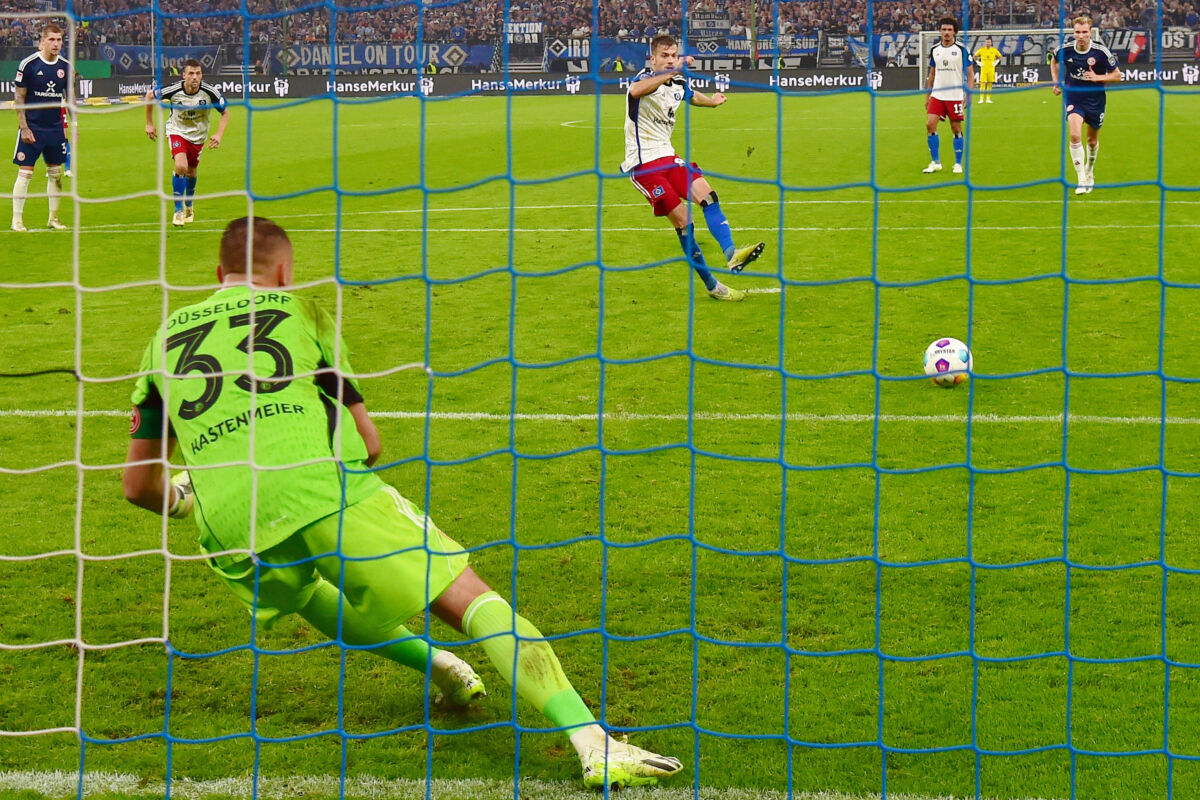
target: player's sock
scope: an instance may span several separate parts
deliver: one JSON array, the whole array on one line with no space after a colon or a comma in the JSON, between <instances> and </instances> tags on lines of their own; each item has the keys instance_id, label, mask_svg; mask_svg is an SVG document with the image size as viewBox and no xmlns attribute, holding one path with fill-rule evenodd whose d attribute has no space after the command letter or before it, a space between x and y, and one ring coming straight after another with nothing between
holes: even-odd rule
<instances>
[{"instance_id":1,"label":"player's sock","mask_svg":"<svg viewBox=\"0 0 1200 800\"><path fill-rule=\"evenodd\" d=\"M1093 146L1089 144L1087 147L1087 165L1088 173L1090 174L1094 172L1094 167L1098 152L1099 146L1098 143Z\"/></svg>"},{"instance_id":2,"label":"player's sock","mask_svg":"<svg viewBox=\"0 0 1200 800\"><path fill-rule=\"evenodd\" d=\"M955 156L955 162L961 165L963 157L965 140L963 134L955 134L953 137L953 148Z\"/></svg>"},{"instance_id":3,"label":"player's sock","mask_svg":"<svg viewBox=\"0 0 1200 800\"><path fill-rule=\"evenodd\" d=\"M931 155L931 161L936 162L940 162L940 141L937 133L928 134L927 142Z\"/></svg>"},{"instance_id":4,"label":"player's sock","mask_svg":"<svg viewBox=\"0 0 1200 800\"><path fill-rule=\"evenodd\" d=\"M310 600L298 613L324 635L331 639L338 639L338 609L342 608L341 640L348 644L358 646L382 642L392 642L369 650L373 653L420 672L425 673L428 663L439 651L401 625L385 632L370 624L345 600L338 588L323 579Z\"/></svg>"},{"instance_id":5,"label":"player's sock","mask_svg":"<svg viewBox=\"0 0 1200 800\"><path fill-rule=\"evenodd\" d=\"M185 178L185 203L190 208L193 204L193 200L197 179L195 176L189 176Z\"/></svg>"},{"instance_id":6,"label":"player's sock","mask_svg":"<svg viewBox=\"0 0 1200 800\"><path fill-rule=\"evenodd\" d=\"M1082 143L1072 143L1069 144L1069 153L1079 180L1082 181L1086 175L1086 156L1084 147Z\"/></svg>"},{"instance_id":7,"label":"player's sock","mask_svg":"<svg viewBox=\"0 0 1200 800\"><path fill-rule=\"evenodd\" d=\"M28 192L28 188L32 179L32 172L25 170L18 170L18 174L14 185L13 192L12 206L13 210L13 221L18 222L23 221L23 210Z\"/></svg>"},{"instance_id":8,"label":"player's sock","mask_svg":"<svg viewBox=\"0 0 1200 800\"><path fill-rule=\"evenodd\" d=\"M727 260L731 257L736 248L733 239L729 223L720 206L716 191L712 191L706 198L700 201L709 231L717 241Z\"/></svg>"},{"instance_id":9,"label":"player's sock","mask_svg":"<svg viewBox=\"0 0 1200 800\"><path fill-rule=\"evenodd\" d=\"M62 186L62 165L48 165L46 170L47 178L47 186L49 210L49 219L57 219L60 202L60 198Z\"/></svg>"},{"instance_id":10,"label":"player's sock","mask_svg":"<svg viewBox=\"0 0 1200 800\"><path fill-rule=\"evenodd\" d=\"M687 228L676 228L676 233L680 240L683 250L689 261L703 282L707 290L714 289L718 282L707 269L702 252L696 244L694 234L694 224L690 223Z\"/></svg>"},{"instance_id":11,"label":"player's sock","mask_svg":"<svg viewBox=\"0 0 1200 800\"><path fill-rule=\"evenodd\" d=\"M183 199L186 189L187 176L173 175L172 180L173 195L175 200L174 205L176 213L183 211Z\"/></svg>"},{"instance_id":12,"label":"player's sock","mask_svg":"<svg viewBox=\"0 0 1200 800\"><path fill-rule=\"evenodd\" d=\"M500 674L513 685L519 695L539 709L555 726L565 728L568 733L595 722L595 718L569 682L551 646L534 625L514 612L510 605L494 591L488 591L475 598L463 614L463 630L470 638L477 639ZM514 634L521 636L519 643Z\"/></svg>"}]
</instances>

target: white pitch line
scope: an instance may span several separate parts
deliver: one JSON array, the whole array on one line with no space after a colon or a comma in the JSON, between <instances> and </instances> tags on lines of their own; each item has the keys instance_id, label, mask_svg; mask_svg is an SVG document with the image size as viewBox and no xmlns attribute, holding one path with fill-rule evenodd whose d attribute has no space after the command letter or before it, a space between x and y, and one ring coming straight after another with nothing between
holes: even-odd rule
<instances>
[{"instance_id":1,"label":"white pitch line","mask_svg":"<svg viewBox=\"0 0 1200 800\"><path fill-rule=\"evenodd\" d=\"M597 421L596 413L580 414L465 412L386 411L371 410L373 418L404 420L432 420L506 423L510 421L583 423ZM867 423L877 421L884 423L967 423L968 416L964 414L907 415L903 414L840 414L790 413L782 418L789 422L816 423ZM697 412L691 415L624 412L609 412L602 415L606 422L684 422L690 419L696 421L743 422L774 422L782 419L780 414L747 413ZM1071 424L1135 425L1200 425L1200 418L1169 416L1119 416L1070 414L1067 418ZM27 418L129 417L130 412L123 410L96 410L0 409L0 417ZM1044 415L1008 415L979 413L969 416L970 422L988 424L1062 424L1062 414Z\"/></svg>"},{"instance_id":2,"label":"white pitch line","mask_svg":"<svg viewBox=\"0 0 1200 800\"><path fill-rule=\"evenodd\" d=\"M691 786L659 786L622 789L617 797L627 800L786 800L785 792L727 787L701 787L697 793ZM50 798L76 797L78 793L78 774L64 771L0 771L0 791L11 792L25 791ZM303 797L314 798L337 798L342 784L335 776L288 776L284 777L259 777L256 796L268 800ZM425 780L385 779L366 776L352 776L345 779L345 797L355 800L424 800L427 796ZM434 779L429 786L428 796L436 800L512 800L514 793L513 781L491 779ZM107 794L122 797L166 796L167 784L161 780L149 780L137 775L107 772L85 772L83 797ZM209 798L248 798L254 786L248 777L207 780L175 779L170 784L171 797L183 800L205 800ZM519 797L543 800L596 800L603 795L594 790L585 790L578 783L523 779L519 783ZM851 795L838 792L798 792L791 795L794 800L869 800L876 796ZM893 800L949 800L917 795L888 793Z\"/></svg>"}]
</instances>

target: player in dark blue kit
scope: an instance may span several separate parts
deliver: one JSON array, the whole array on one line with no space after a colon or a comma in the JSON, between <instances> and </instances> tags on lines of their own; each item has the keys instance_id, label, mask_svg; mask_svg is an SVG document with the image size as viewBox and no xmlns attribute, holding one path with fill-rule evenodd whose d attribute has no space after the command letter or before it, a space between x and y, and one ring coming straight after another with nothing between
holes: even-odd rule
<instances>
[{"instance_id":1,"label":"player in dark blue kit","mask_svg":"<svg viewBox=\"0 0 1200 800\"><path fill-rule=\"evenodd\" d=\"M67 228L58 218L63 166L67 152L67 140L63 128L62 106L74 76L70 63L60 56L63 43L62 27L52 23L42 29L38 51L22 60L18 66L15 81L14 104L18 114L19 134L13 159L19 170L13 192L13 213L11 227L13 231L24 232L23 211L36 160L41 157L46 163L49 206L48 228L62 230Z\"/></svg>"},{"instance_id":2,"label":"player in dark blue kit","mask_svg":"<svg viewBox=\"0 0 1200 800\"><path fill-rule=\"evenodd\" d=\"M1051 65L1053 92L1057 95L1063 91L1059 78L1060 64L1063 70L1070 153L1078 178L1077 196L1090 193L1094 185L1094 166L1098 151L1099 131L1104 121L1106 96L1103 84L1122 80L1117 57L1103 44L1091 41L1092 23L1091 17L1081 16L1073 20L1074 40L1066 43L1055 52ZM1082 141L1082 128L1087 125L1087 147L1086 154Z\"/></svg>"}]
</instances>

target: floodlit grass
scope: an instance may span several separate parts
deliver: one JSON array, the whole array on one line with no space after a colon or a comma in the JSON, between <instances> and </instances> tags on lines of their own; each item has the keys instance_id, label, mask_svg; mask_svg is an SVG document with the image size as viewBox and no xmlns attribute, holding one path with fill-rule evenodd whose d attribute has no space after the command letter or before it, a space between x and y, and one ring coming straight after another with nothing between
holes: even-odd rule
<instances>
[{"instance_id":1,"label":"floodlit grass","mask_svg":"<svg viewBox=\"0 0 1200 800\"><path fill-rule=\"evenodd\" d=\"M386 661L326 645L297 618L250 639L249 619L199 561L166 559L197 553L190 521L164 524L120 498L130 377L163 314L212 291L218 238L228 219L251 212L283 223L296 243L296 273L339 317L385 443L386 477L474 553L473 565L549 635L580 694L612 726L688 764L676 785L778 791L982 796L1167 798L1200 793L1194 758L1200 757L1200 576L1198 447L1200 322L1195 132L1200 93L1111 92L1094 194L1076 199L1064 175L1060 103L1045 90L998 94L996 104L970 110L967 177L920 174L928 158L919 96L733 94L723 109L692 109L676 134L716 187L739 242L765 239L767 254L732 286L761 290L740 304L712 303L680 260L675 236L620 174L622 98L464 98L238 106L225 145L202 159L195 225L171 229L162 151L144 139L141 108L100 110L82 116L74 190L61 215L76 234L5 235L2 373L57 372L0 381L0 505L7 531L0 554L40 559L0 562L0 642L11 647L64 640L104 646L165 635L184 658L169 659L161 643L121 645L80 656L69 644L0 652L0 729L19 732L82 725L87 771L194 780L254 775L576 780L575 758L560 734L513 730L513 698L477 646L462 651L489 683L489 698L463 714L426 707L421 679ZM76 770L82 757L74 733L0 738L0 770ZM944 392L918 376L924 346L946 334L971 341L979 374L967 387ZM25 222L40 223L46 200L30 199ZM519 707L521 726L545 725L534 709ZM710 263L722 259L698 223Z\"/></svg>"}]
</instances>

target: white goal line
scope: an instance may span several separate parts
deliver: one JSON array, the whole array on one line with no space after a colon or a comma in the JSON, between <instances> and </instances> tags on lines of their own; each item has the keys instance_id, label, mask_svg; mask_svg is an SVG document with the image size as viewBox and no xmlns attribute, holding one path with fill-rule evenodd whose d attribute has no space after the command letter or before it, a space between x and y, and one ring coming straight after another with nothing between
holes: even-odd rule
<instances>
[{"instance_id":1,"label":"white goal line","mask_svg":"<svg viewBox=\"0 0 1200 800\"><path fill-rule=\"evenodd\" d=\"M512 781L476 779L434 779L427 788L425 780L385 779L366 776L355 776L345 779L345 797L354 799L387 800L461 800L513 800L514 788ZM785 800L789 796L785 792L727 787L700 787L698 792L689 785L621 789L619 797L625 800ZM78 793L78 774L64 771L16 771L0 773L0 791L24 791L52 798L76 797ZM341 782L334 776L259 777L256 796L265 800L302 797L323 799L339 797ZM147 780L137 775L107 772L85 772L83 797L105 794L134 797L153 795L165 796L166 782L159 780ZM207 780L175 779L170 783L171 797L183 800L205 800L212 798L249 798L253 792L251 778L242 777ZM603 795L593 790L586 790L575 782L522 779L519 785L519 797L543 800L596 800ZM794 800L876 800L878 795L853 795L835 792L798 792L791 795ZM891 800L955 800L947 797L889 793Z\"/></svg>"},{"instance_id":2,"label":"white goal line","mask_svg":"<svg viewBox=\"0 0 1200 800\"><path fill-rule=\"evenodd\" d=\"M690 419L695 421L746 422L771 422L783 419L789 422L816 423L869 423L877 420L882 423L938 423L1029 424L1062 424L1064 414L1030 415L1006 415L989 413L963 414L827 414L800 412L785 414L705 412L682 414L623 412L607 412L602 414L458 412L386 411L371 410L372 418L403 420L430 420L506 423L510 421L583 423L596 421L601 415L605 422L684 422ZM1065 417L1068 423L1114 425L1199 425L1200 418L1175 416L1132 416L1069 414ZM0 409L0 418L67 418L90 417L129 417L130 411L113 409L101 410Z\"/></svg>"}]
</instances>

